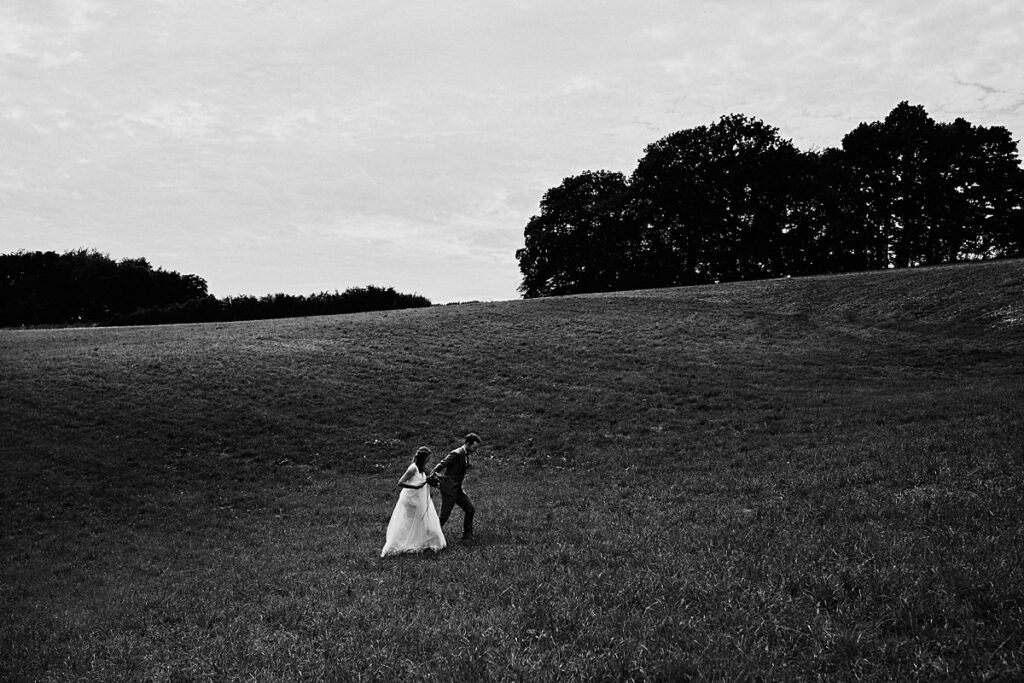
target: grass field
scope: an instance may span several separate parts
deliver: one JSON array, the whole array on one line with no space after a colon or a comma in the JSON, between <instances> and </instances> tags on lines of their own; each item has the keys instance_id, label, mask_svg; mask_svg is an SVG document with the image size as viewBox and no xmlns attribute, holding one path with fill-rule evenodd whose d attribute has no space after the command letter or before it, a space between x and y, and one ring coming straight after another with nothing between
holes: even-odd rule
<instances>
[{"instance_id":1,"label":"grass field","mask_svg":"<svg viewBox=\"0 0 1024 683\"><path fill-rule=\"evenodd\" d=\"M1024 260L936 268L259 322L136 328L0 331L0 530L0 679L6 680L785 680L1015 680L1024 670ZM477 504L477 542L458 544L460 511L448 525L449 547L440 554L379 559L399 476L421 443L443 455L471 428L486 440L466 483Z\"/></svg>"}]
</instances>

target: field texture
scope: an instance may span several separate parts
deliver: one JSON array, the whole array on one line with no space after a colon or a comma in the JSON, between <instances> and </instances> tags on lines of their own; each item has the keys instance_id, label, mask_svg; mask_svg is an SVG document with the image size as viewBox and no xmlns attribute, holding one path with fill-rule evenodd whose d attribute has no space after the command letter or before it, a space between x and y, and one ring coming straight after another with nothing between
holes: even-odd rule
<instances>
[{"instance_id":1,"label":"field texture","mask_svg":"<svg viewBox=\"0 0 1024 683\"><path fill-rule=\"evenodd\" d=\"M1016 679L1024 671L1024 261L1008 261L926 269L260 322L138 328L0 331L0 679L41 681L122 680L795 680ZM478 507L476 543L459 544L460 511L447 526L450 547L438 554L379 559L398 478L420 444L443 456L470 429L485 439L466 484Z\"/></svg>"}]
</instances>

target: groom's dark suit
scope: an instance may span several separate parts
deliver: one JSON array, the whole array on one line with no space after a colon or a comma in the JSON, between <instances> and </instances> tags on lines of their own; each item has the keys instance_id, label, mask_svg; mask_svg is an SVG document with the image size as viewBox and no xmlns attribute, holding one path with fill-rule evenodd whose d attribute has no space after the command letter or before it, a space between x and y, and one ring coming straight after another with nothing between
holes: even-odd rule
<instances>
[{"instance_id":1,"label":"groom's dark suit","mask_svg":"<svg viewBox=\"0 0 1024 683\"><path fill-rule=\"evenodd\" d=\"M470 538L473 533L473 517L475 513L475 508L472 502L463 489L462 485L467 469L471 466L469 460L469 454L465 445L452 451L433 468L431 475L440 474L439 485L441 493L441 508L439 516L439 521L443 527L456 504L464 511L464 523L463 538Z\"/></svg>"}]
</instances>

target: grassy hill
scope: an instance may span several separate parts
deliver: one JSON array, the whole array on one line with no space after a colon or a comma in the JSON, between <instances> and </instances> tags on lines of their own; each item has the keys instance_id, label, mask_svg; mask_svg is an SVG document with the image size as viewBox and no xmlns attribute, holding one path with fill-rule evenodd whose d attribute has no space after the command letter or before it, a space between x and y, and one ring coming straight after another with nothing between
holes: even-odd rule
<instances>
[{"instance_id":1,"label":"grassy hill","mask_svg":"<svg viewBox=\"0 0 1024 683\"><path fill-rule=\"evenodd\" d=\"M1021 675L1024 665L1024 476L1024 262L1018 260L921 269L258 322L137 328L0 331L0 534L0 678L14 680L579 679L836 678L873 680ZM477 503L477 542L458 544L459 510L447 527L450 546L438 555L379 559L399 475L421 443L443 456L470 429L486 440L466 485Z\"/></svg>"}]
</instances>

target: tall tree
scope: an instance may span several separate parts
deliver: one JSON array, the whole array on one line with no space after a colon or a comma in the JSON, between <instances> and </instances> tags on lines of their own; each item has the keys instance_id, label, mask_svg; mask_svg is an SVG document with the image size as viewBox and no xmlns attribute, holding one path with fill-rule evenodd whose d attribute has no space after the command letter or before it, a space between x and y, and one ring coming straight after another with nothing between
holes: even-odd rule
<instances>
[{"instance_id":1,"label":"tall tree","mask_svg":"<svg viewBox=\"0 0 1024 683\"><path fill-rule=\"evenodd\" d=\"M524 247L516 252L523 278L519 289L525 297L532 297L627 288L635 284L632 278L637 241L636 229L626 223L623 212L629 187L623 174L606 171L587 171L578 175L565 178L560 185L547 191L540 204L540 214L532 217L526 226Z\"/></svg>"},{"instance_id":2,"label":"tall tree","mask_svg":"<svg viewBox=\"0 0 1024 683\"><path fill-rule=\"evenodd\" d=\"M937 263L972 258L986 258L1021 254L1022 176L1016 145L1006 128L975 127L962 119L939 125L928 116L923 107L902 102L881 122L860 125L843 139L845 186L850 206L865 229L860 247L865 252L867 268L902 267Z\"/></svg>"},{"instance_id":3,"label":"tall tree","mask_svg":"<svg viewBox=\"0 0 1024 683\"><path fill-rule=\"evenodd\" d=\"M778 130L758 120L737 114L725 116L713 124L680 131L649 145L630 179L637 221L643 228L649 250L645 260L660 285L690 284L714 280L762 277L778 273L783 265L782 241L799 206L794 197L794 179L800 177L805 163L791 143L779 137Z\"/></svg>"},{"instance_id":4,"label":"tall tree","mask_svg":"<svg viewBox=\"0 0 1024 683\"><path fill-rule=\"evenodd\" d=\"M846 268L848 211L842 194L835 189L843 185L835 179L842 176L841 151L832 148L821 151L801 152L792 164L792 173L786 178L789 200L780 242L780 258L776 274L803 275Z\"/></svg>"},{"instance_id":5,"label":"tall tree","mask_svg":"<svg viewBox=\"0 0 1024 683\"><path fill-rule=\"evenodd\" d=\"M844 137L842 144L845 173L843 179L847 184L840 190L848 194L848 204L854 212L854 220L862 226L857 232L857 240L848 245L854 255L853 262L861 261L866 269L886 268L892 260L893 216L897 190L897 172L884 125L880 122L861 124Z\"/></svg>"},{"instance_id":6,"label":"tall tree","mask_svg":"<svg viewBox=\"0 0 1024 683\"><path fill-rule=\"evenodd\" d=\"M957 186L964 188L965 210L968 215L969 232L977 236L973 248L975 257L1001 257L1024 256L1024 171L1021 167L1017 143L1006 128L976 126L971 129L971 155L962 163L969 171Z\"/></svg>"}]
</instances>

